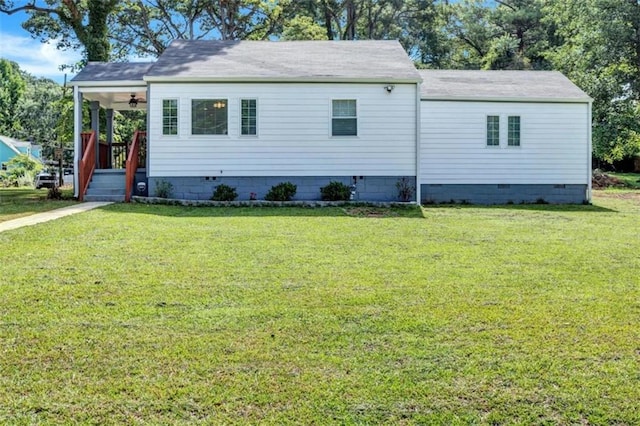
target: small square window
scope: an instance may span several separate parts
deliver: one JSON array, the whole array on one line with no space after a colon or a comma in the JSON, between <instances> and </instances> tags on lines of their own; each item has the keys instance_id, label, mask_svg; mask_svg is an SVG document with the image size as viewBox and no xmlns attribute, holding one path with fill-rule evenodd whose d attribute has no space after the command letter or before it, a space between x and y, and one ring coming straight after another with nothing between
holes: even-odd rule
<instances>
[{"instance_id":1,"label":"small square window","mask_svg":"<svg viewBox=\"0 0 640 426\"><path fill-rule=\"evenodd\" d=\"M357 109L356 100L332 100L332 136L357 136Z\"/></svg>"}]
</instances>

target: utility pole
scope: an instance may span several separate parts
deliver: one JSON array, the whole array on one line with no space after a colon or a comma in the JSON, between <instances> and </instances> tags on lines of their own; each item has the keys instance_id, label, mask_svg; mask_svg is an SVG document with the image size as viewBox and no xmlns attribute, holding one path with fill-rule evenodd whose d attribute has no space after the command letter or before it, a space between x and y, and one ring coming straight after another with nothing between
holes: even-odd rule
<instances>
[{"instance_id":1,"label":"utility pole","mask_svg":"<svg viewBox=\"0 0 640 426\"><path fill-rule=\"evenodd\" d=\"M63 110L63 115L62 119L63 121L62 132L59 132L58 136L59 142L59 146L56 153L58 158L58 163L59 169L58 173L59 185L60 187L64 185L64 172L63 168L64 148L63 139L61 136L66 128L66 120L67 116L66 111ZM62 101L64 101L66 97L67 81L67 75L65 72L62 93Z\"/></svg>"}]
</instances>

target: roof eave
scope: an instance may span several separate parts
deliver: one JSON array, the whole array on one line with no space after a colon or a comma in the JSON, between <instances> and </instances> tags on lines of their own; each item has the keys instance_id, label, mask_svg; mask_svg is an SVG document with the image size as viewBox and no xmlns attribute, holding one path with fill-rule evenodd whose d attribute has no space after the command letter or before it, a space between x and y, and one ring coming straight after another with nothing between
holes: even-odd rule
<instances>
[{"instance_id":1,"label":"roof eave","mask_svg":"<svg viewBox=\"0 0 640 426\"><path fill-rule=\"evenodd\" d=\"M14 144L9 141L6 141L0 138L0 142L4 143L9 149L13 151L17 154L21 154L21 153Z\"/></svg>"},{"instance_id":2,"label":"roof eave","mask_svg":"<svg viewBox=\"0 0 640 426\"><path fill-rule=\"evenodd\" d=\"M107 80L73 80L68 83L70 86L85 87L123 87L142 86L146 85L145 80L115 80L111 81Z\"/></svg>"},{"instance_id":3,"label":"roof eave","mask_svg":"<svg viewBox=\"0 0 640 426\"><path fill-rule=\"evenodd\" d=\"M524 103L589 103L593 101L593 99L589 97L579 98L554 98L532 97L472 97L466 96L462 97L456 96L421 96L421 100L426 101L456 101L479 102L501 102Z\"/></svg>"},{"instance_id":4,"label":"roof eave","mask_svg":"<svg viewBox=\"0 0 640 426\"><path fill-rule=\"evenodd\" d=\"M412 84L421 83L422 81L419 77L411 78L377 77L358 78L336 77L258 77L177 77L155 76L145 76L144 81L150 83L377 83L386 84L390 83L399 84Z\"/></svg>"}]
</instances>

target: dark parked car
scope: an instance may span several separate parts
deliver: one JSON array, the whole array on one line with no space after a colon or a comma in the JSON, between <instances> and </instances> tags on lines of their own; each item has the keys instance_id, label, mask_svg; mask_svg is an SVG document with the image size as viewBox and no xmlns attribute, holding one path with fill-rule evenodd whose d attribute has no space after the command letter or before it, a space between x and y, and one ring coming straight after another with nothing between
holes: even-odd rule
<instances>
[{"instance_id":1,"label":"dark parked car","mask_svg":"<svg viewBox=\"0 0 640 426\"><path fill-rule=\"evenodd\" d=\"M52 188L58 186L57 177L53 174L45 172L41 172L36 176L35 180L34 185L36 189L45 188Z\"/></svg>"}]
</instances>

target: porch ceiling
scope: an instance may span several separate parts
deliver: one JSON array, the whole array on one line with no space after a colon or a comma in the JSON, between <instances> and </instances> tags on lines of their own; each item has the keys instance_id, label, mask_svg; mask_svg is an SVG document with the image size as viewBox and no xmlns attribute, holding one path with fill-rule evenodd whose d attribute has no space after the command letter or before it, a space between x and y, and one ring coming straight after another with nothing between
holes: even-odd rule
<instances>
[{"instance_id":1,"label":"porch ceiling","mask_svg":"<svg viewBox=\"0 0 640 426\"><path fill-rule=\"evenodd\" d=\"M123 87L118 89L110 88L98 88L94 87L88 90L81 90L83 98L90 101L99 101L101 108L112 109L117 111L132 110L146 110L147 103L146 94L146 87L137 87L125 88ZM135 97L138 101L137 107L133 108L129 105L132 95L135 95Z\"/></svg>"}]
</instances>

